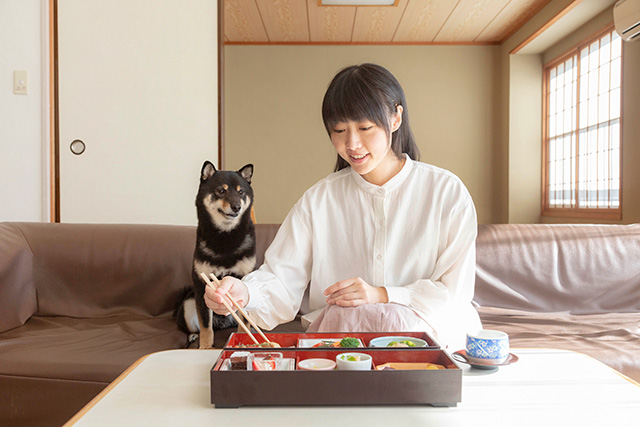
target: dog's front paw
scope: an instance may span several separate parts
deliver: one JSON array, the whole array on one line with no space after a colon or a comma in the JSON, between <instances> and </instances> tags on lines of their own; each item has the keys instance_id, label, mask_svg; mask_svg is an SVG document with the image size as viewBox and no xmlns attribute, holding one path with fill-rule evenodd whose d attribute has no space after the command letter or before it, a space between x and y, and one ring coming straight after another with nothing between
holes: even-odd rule
<instances>
[{"instance_id":1,"label":"dog's front paw","mask_svg":"<svg viewBox=\"0 0 640 427\"><path fill-rule=\"evenodd\" d=\"M213 341L214 337L213 330L209 328L205 328L200 331L199 337L200 339L199 345L199 349L211 349L213 346Z\"/></svg>"}]
</instances>

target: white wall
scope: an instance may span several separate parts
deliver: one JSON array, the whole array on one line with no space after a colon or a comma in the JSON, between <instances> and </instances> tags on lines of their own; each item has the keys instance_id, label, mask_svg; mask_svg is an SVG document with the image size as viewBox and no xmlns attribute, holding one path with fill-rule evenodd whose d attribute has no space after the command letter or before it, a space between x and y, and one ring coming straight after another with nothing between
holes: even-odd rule
<instances>
[{"instance_id":1,"label":"white wall","mask_svg":"<svg viewBox=\"0 0 640 427\"><path fill-rule=\"evenodd\" d=\"M41 10L42 0L0 0L0 221L48 221L45 203L43 174L43 145L42 132L43 126L41 72L42 67ZM27 95L13 95L13 70L27 70L29 87Z\"/></svg>"}]
</instances>

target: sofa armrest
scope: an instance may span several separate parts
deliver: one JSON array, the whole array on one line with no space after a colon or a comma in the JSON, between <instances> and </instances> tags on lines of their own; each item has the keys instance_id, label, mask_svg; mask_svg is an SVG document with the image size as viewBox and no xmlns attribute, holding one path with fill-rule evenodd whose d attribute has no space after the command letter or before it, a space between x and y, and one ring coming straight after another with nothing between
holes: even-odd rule
<instances>
[{"instance_id":1,"label":"sofa armrest","mask_svg":"<svg viewBox=\"0 0 640 427\"><path fill-rule=\"evenodd\" d=\"M36 312L37 306L33 275L33 255L19 227L12 223L0 223L0 314L0 333L21 326Z\"/></svg>"}]
</instances>

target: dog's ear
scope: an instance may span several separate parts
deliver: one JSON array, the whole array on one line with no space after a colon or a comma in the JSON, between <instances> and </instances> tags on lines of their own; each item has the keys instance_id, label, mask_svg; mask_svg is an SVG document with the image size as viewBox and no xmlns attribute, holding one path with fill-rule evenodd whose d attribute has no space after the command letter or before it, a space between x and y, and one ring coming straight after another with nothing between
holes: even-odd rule
<instances>
[{"instance_id":1,"label":"dog's ear","mask_svg":"<svg viewBox=\"0 0 640 427\"><path fill-rule=\"evenodd\" d=\"M205 161L202 167L200 181L201 179L201 182L205 181L215 174L216 170L215 166L209 161L207 161L209 160Z\"/></svg>"},{"instance_id":2,"label":"dog's ear","mask_svg":"<svg viewBox=\"0 0 640 427\"><path fill-rule=\"evenodd\" d=\"M249 183L251 183L251 181L253 173L253 168L254 168L253 164L247 164L239 170L238 171L239 174Z\"/></svg>"}]
</instances>

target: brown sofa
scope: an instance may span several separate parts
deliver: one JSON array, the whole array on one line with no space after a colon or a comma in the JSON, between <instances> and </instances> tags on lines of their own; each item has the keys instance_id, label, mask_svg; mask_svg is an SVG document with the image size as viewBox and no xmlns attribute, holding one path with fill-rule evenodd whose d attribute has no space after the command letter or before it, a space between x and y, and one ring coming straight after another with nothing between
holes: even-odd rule
<instances>
[{"instance_id":1,"label":"brown sofa","mask_svg":"<svg viewBox=\"0 0 640 427\"><path fill-rule=\"evenodd\" d=\"M180 291L189 284L191 259L195 240L195 228L184 226L53 224L42 223L0 223L0 425L61 425L138 358L153 352L187 347L187 337L176 328L172 313ZM640 381L640 263L640 226L536 225L480 225L478 234L476 301L485 327L503 330L510 334L512 347L543 347L569 349L589 354L631 377ZM260 224L256 226L259 264L279 225ZM231 330L216 332L215 347L221 347ZM302 330L298 321L277 328L282 331Z\"/></svg>"},{"instance_id":2,"label":"brown sofa","mask_svg":"<svg viewBox=\"0 0 640 427\"><path fill-rule=\"evenodd\" d=\"M513 224L509 225L480 225L477 243L477 260L475 300L485 328L499 329L509 333L512 347L565 349L588 354L640 383L640 224L626 225L569 225Z\"/></svg>"},{"instance_id":3,"label":"brown sofa","mask_svg":"<svg viewBox=\"0 0 640 427\"><path fill-rule=\"evenodd\" d=\"M59 426L65 422L137 359L152 352L186 347L188 337L177 329L172 314L181 292L191 281L190 267L195 245L195 227L144 225L97 225L30 223L0 223L0 426ZM265 247L273 238L278 225L259 225L258 230L258 261L261 262ZM215 346L221 347L231 330L216 334Z\"/></svg>"}]
</instances>

